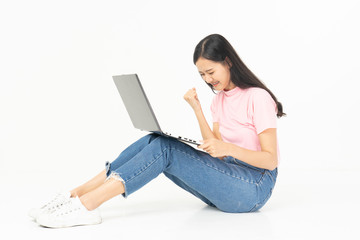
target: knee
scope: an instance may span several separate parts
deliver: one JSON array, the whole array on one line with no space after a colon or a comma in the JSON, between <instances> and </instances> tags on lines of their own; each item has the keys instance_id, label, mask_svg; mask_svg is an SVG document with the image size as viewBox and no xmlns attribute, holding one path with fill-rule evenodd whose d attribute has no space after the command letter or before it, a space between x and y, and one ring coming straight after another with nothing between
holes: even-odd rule
<instances>
[{"instance_id":1,"label":"knee","mask_svg":"<svg viewBox=\"0 0 360 240\"><path fill-rule=\"evenodd\" d=\"M170 138L165 136L154 134L156 137L156 139L154 139L153 143L163 146L167 146L170 145L173 139Z\"/></svg>"},{"instance_id":2,"label":"knee","mask_svg":"<svg viewBox=\"0 0 360 240\"><path fill-rule=\"evenodd\" d=\"M239 202L228 202L226 203L221 203L216 205L216 207L220 210L224 212L231 213L243 213L252 212L252 209L255 208L247 203Z\"/></svg>"},{"instance_id":3,"label":"knee","mask_svg":"<svg viewBox=\"0 0 360 240\"><path fill-rule=\"evenodd\" d=\"M154 133L149 133L151 134L148 134L139 139L136 143L135 141L135 144L139 142L140 143L145 144L149 144L158 138L162 136L159 135Z\"/></svg>"},{"instance_id":4,"label":"knee","mask_svg":"<svg viewBox=\"0 0 360 240\"><path fill-rule=\"evenodd\" d=\"M146 135L142 138L147 139L150 143L153 139L154 140L157 138L161 137L161 136L155 133L150 133Z\"/></svg>"}]
</instances>

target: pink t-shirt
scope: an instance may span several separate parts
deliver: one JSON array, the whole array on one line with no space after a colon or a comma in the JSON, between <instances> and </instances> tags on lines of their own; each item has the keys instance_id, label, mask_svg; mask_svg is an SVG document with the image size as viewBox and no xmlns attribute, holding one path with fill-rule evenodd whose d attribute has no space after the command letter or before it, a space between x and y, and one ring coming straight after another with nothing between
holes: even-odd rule
<instances>
[{"instance_id":1,"label":"pink t-shirt","mask_svg":"<svg viewBox=\"0 0 360 240\"><path fill-rule=\"evenodd\" d=\"M235 144L239 146L250 150L259 151L261 150L258 134L269 128L277 128L277 110L275 102L267 91L263 89L255 87L246 89L242 89L237 87L229 91L220 91L213 99L211 106L213 121L219 123L219 128L223 141Z\"/></svg>"}]
</instances>

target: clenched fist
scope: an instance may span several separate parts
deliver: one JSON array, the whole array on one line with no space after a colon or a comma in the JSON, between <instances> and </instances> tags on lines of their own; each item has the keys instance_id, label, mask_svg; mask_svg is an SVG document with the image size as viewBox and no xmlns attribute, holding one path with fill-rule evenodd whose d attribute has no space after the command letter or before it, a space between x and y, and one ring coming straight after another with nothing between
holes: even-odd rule
<instances>
[{"instance_id":1,"label":"clenched fist","mask_svg":"<svg viewBox=\"0 0 360 240\"><path fill-rule=\"evenodd\" d=\"M193 88L189 90L188 91L184 96L184 99L188 102L193 109L195 111L201 109L201 106L197 95L196 90L197 89Z\"/></svg>"}]
</instances>

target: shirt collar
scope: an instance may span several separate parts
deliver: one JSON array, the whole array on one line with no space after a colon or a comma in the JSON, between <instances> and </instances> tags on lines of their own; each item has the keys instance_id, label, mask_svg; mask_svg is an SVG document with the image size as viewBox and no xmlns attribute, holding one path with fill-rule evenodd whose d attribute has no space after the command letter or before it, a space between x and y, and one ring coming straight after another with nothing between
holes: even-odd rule
<instances>
[{"instance_id":1,"label":"shirt collar","mask_svg":"<svg viewBox=\"0 0 360 240\"><path fill-rule=\"evenodd\" d=\"M228 97L232 96L241 91L242 90L238 87L234 87L236 88L227 91L223 90L224 93L226 97Z\"/></svg>"}]
</instances>

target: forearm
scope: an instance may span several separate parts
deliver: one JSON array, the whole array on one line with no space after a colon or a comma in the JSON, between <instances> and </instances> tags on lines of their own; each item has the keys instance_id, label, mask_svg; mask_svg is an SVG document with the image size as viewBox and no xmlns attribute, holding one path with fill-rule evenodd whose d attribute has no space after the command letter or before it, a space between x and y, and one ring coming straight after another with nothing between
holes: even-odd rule
<instances>
[{"instance_id":1,"label":"forearm","mask_svg":"<svg viewBox=\"0 0 360 240\"><path fill-rule=\"evenodd\" d=\"M240 147L234 144L228 143L228 155L247 163L253 166L270 170L272 170L276 168L278 163L277 155L276 154L265 151L254 151L243 148Z\"/></svg>"},{"instance_id":2,"label":"forearm","mask_svg":"<svg viewBox=\"0 0 360 240\"><path fill-rule=\"evenodd\" d=\"M196 117L197 118L201 133L203 139L206 140L204 139L216 138L213 132L209 126L203 113L201 108L194 110Z\"/></svg>"}]
</instances>

